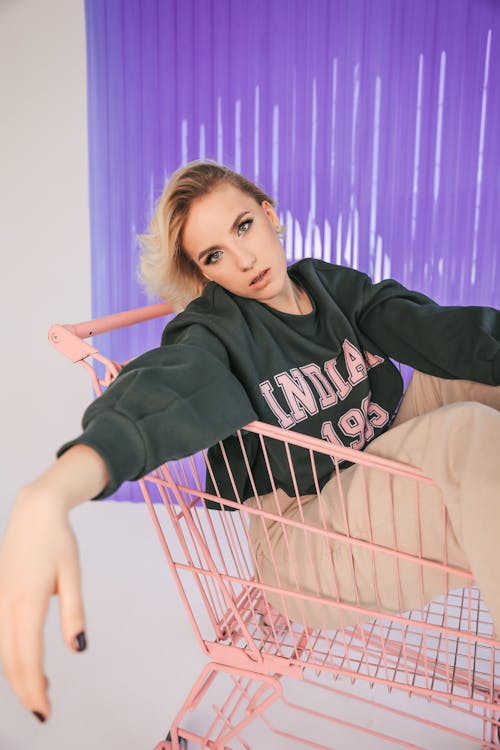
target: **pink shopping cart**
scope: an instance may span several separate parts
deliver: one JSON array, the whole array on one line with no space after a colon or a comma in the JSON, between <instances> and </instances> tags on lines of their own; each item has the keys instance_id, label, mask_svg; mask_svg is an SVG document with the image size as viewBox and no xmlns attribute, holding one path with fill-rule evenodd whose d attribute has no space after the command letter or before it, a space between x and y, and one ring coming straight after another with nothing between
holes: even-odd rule
<instances>
[{"instance_id":1,"label":"pink shopping cart","mask_svg":"<svg viewBox=\"0 0 500 750\"><path fill-rule=\"evenodd\" d=\"M434 749L440 747L499 748L500 642L494 639L492 622L469 572L449 564L447 556L445 505L436 487L437 517L443 530L441 554L426 557L419 489L432 481L414 468L254 421L233 437L232 453L221 443L217 473L208 452L161 466L138 483L148 507L172 573L202 649L209 660L180 709L167 736L155 750L282 748L307 747L323 750L345 747ZM117 376L121 365L109 360L84 338L168 314L167 305L157 305L74 325L52 326L48 338L60 352L89 369L97 395ZM279 444L293 482L296 451L307 451L317 492L316 462L330 458L339 500L337 512L343 523L341 530L329 521L328 509L320 506L312 521L307 499L298 494L285 502L275 485L268 455L270 445ZM380 476L378 498L361 491L359 502L365 527L352 531L344 501L342 463L348 461ZM402 545L396 532L394 482L406 482L405 511L413 520L414 543ZM248 440L264 455L270 492L262 498L256 493ZM255 495L242 505L232 463L235 454ZM385 522L382 537L371 525L373 503L384 503ZM369 595L358 584L361 569L370 582ZM100 377L94 363L106 369ZM432 588L439 579L441 591ZM279 545L280 561L274 554Z\"/></svg>"}]
</instances>

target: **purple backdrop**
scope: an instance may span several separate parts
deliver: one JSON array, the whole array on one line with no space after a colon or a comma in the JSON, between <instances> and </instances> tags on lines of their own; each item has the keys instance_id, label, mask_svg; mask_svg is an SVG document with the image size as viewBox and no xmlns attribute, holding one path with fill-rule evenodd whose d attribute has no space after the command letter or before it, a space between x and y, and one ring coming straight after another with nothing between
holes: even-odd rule
<instances>
[{"instance_id":1,"label":"purple backdrop","mask_svg":"<svg viewBox=\"0 0 500 750\"><path fill-rule=\"evenodd\" d=\"M86 0L92 254L93 316L148 303L136 280L137 256L136 234L146 228L154 203L170 173L186 160L207 156L226 163L261 183L278 201L278 210L287 228L286 249L289 260L313 255L362 269L377 279L392 276L444 303L500 305L499 275L500 215L500 4L495 0L151 0ZM144 330L115 333L102 345L114 358L129 357L157 344L161 323Z\"/></svg>"}]
</instances>

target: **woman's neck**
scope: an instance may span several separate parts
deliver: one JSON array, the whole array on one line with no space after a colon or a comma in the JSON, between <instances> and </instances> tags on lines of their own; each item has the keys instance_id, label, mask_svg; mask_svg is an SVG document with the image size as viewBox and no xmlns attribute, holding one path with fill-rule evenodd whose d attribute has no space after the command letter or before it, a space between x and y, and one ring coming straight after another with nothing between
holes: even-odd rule
<instances>
[{"instance_id":1,"label":"woman's neck","mask_svg":"<svg viewBox=\"0 0 500 750\"><path fill-rule=\"evenodd\" d=\"M288 277L289 282L284 289L278 301L278 298L272 303L268 303L270 307L287 314L296 315L305 315L311 313L313 309L312 303L306 291Z\"/></svg>"},{"instance_id":2,"label":"woman's neck","mask_svg":"<svg viewBox=\"0 0 500 750\"><path fill-rule=\"evenodd\" d=\"M292 282L292 284L294 291L295 302L297 310L296 314L304 315L312 312L313 308L312 303L307 292L303 288Z\"/></svg>"}]
</instances>

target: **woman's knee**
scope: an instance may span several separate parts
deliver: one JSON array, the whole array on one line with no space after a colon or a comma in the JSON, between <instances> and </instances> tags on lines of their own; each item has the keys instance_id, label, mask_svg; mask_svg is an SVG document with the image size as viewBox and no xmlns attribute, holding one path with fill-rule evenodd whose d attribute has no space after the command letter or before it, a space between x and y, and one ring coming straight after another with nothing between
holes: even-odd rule
<instances>
[{"instance_id":1,"label":"woman's knee","mask_svg":"<svg viewBox=\"0 0 500 750\"><path fill-rule=\"evenodd\" d=\"M476 402L461 402L441 408L443 420L442 428L443 448L442 457L448 469L450 475L460 479L460 483L469 485L474 477L480 482L485 481L500 480L500 463L497 456L500 433L500 412L486 405Z\"/></svg>"},{"instance_id":2,"label":"woman's knee","mask_svg":"<svg viewBox=\"0 0 500 750\"><path fill-rule=\"evenodd\" d=\"M490 406L480 402L474 401L462 401L449 404L442 407L439 411L445 414L453 427L468 426L470 430L476 425L483 429L486 425L500 426L500 413L495 409Z\"/></svg>"}]
</instances>

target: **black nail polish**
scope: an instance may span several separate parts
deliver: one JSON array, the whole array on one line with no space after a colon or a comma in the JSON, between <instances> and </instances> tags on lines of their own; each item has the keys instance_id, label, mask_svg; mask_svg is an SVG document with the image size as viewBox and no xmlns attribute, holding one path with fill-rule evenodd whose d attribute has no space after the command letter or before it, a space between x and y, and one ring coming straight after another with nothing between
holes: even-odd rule
<instances>
[{"instance_id":1,"label":"black nail polish","mask_svg":"<svg viewBox=\"0 0 500 750\"><path fill-rule=\"evenodd\" d=\"M39 712L37 711L32 711L33 715L37 718L39 722L44 723L46 720L45 716Z\"/></svg>"},{"instance_id":2,"label":"black nail polish","mask_svg":"<svg viewBox=\"0 0 500 750\"><path fill-rule=\"evenodd\" d=\"M75 641L77 649L80 652L85 650L87 646L87 644L85 632L81 632L75 637Z\"/></svg>"}]
</instances>

